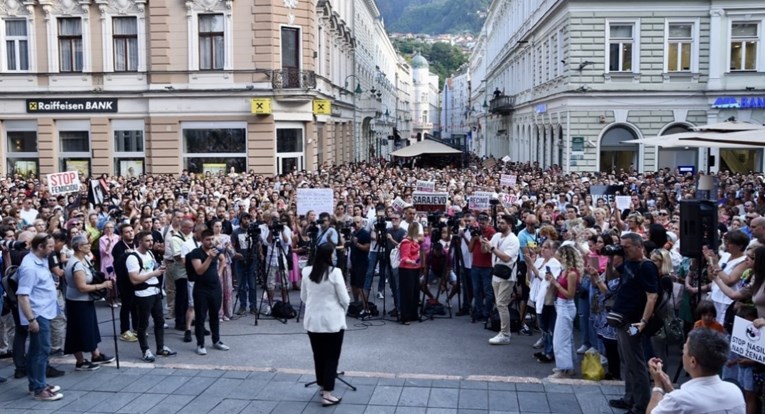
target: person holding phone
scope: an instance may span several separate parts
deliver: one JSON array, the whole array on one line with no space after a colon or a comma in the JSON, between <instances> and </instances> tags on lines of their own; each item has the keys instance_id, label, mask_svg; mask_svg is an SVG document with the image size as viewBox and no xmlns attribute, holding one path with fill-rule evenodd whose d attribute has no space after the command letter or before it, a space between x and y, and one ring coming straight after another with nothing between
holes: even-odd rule
<instances>
[{"instance_id":1,"label":"person holding phone","mask_svg":"<svg viewBox=\"0 0 765 414\"><path fill-rule=\"evenodd\" d=\"M214 246L215 238L212 230L206 229L201 232L202 246L198 247L187 254L185 260L191 261L191 265L196 275L192 294L194 303L196 323L195 328L195 334L197 341L197 355L207 355L204 341L205 333L204 324L206 317L210 317L209 324L214 349L226 351L231 349L220 340L219 321L218 315L221 307L222 299L221 284L218 275L218 265L224 258L222 251Z\"/></svg>"},{"instance_id":2,"label":"person holding phone","mask_svg":"<svg viewBox=\"0 0 765 414\"><path fill-rule=\"evenodd\" d=\"M574 300L584 266L581 254L574 246L564 245L559 248L556 255L563 268L557 277L548 272L545 276L550 285L550 289L554 292L556 298L555 302L556 318L553 336L553 346L556 366L554 374L550 377L555 379L572 377L574 373L573 353L574 349L573 334L573 322L576 315L576 306Z\"/></svg>"},{"instance_id":3,"label":"person holding phone","mask_svg":"<svg viewBox=\"0 0 765 414\"><path fill-rule=\"evenodd\" d=\"M549 287L550 283L547 279L546 274L557 275L561 270L561 264L554 255L560 246L560 242L548 239L542 245L539 257L533 252L529 252L527 259L529 276L532 280L531 297L534 301L534 306L536 311L539 328L542 332L542 336L532 347L537 348L543 348L543 350L534 354L537 361L544 363L550 363L554 361L553 346L553 333L555 324L556 314L554 303L555 299L554 293Z\"/></svg>"}]
</instances>

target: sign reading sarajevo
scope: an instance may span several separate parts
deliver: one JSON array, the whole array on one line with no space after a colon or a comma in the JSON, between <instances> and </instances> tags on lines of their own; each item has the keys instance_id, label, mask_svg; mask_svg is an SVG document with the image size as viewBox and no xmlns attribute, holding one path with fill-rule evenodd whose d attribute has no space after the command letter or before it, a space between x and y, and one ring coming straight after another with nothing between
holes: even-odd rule
<instances>
[{"instance_id":1,"label":"sign reading sarajevo","mask_svg":"<svg viewBox=\"0 0 765 414\"><path fill-rule=\"evenodd\" d=\"M90 98L67 98L65 99L26 99L26 106L27 113L114 113L118 112L118 99Z\"/></svg>"},{"instance_id":2,"label":"sign reading sarajevo","mask_svg":"<svg viewBox=\"0 0 765 414\"><path fill-rule=\"evenodd\" d=\"M412 193L413 204L417 212L426 212L445 211L447 202L449 196L448 193L422 192L416 192L418 191Z\"/></svg>"},{"instance_id":3,"label":"sign reading sarajevo","mask_svg":"<svg viewBox=\"0 0 765 414\"><path fill-rule=\"evenodd\" d=\"M79 191L81 185L78 171L68 171L66 172L48 174L47 179L49 191L51 195L56 195Z\"/></svg>"}]
</instances>

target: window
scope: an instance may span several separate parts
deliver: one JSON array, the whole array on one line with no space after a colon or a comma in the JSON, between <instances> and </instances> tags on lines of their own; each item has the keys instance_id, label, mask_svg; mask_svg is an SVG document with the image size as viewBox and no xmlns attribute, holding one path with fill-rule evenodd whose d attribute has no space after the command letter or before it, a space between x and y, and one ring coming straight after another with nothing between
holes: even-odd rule
<instances>
[{"instance_id":1,"label":"window","mask_svg":"<svg viewBox=\"0 0 765 414\"><path fill-rule=\"evenodd\" d=\"M7 121L6 128L7 170L8 174L18 174L26 177L32 174L38 175L39 159L36 125L36 121Z\"/></svg>"},{"instance_id":2,"label":"window","mask_svg":"<svg viewBox=\"0 0 765 414\"><path fill-rule=\"evenodd\" d=\"M114 152L137 152L141 153L144 151L143 140L143 131L139 130L130 130L126 131L114 131L115 145Z\"/></svg>"},{"instance_id":3,"label":"window","mask_svg":"<svg viewBox=\"0 0 765 414\"><path fill-rule=\"evenodd\" d=\"M206 14L204 15L199 15L199 67L203 70L222 70L224 65L224 53L225 49L224 42L224 20L222 14Z\"/></svg>"},{"instance_id":4,"label":"window","mask_svg":"<svg viewBox=\"0 0 765 414\"><path fill-rule=\"evenodd\" d=\"M758 23L733 23L731 27L730 67L730 71L752 71L756 70L759 27Z\"/></svg>"},{"instance_id":5,"label":"window","mask_svg":"<svg viewBox=\"0 0 765 414\"><path fill-rule=\"evenodd\" d=\"M297 88L301 87L300 61L301 46L300 39L300 31L298 28L286 27L281 27L281 55L283 76L282 83L283 87L288 88Z\"/></svg>"},{"instance_id":6,"label":"window","mask_svg":"<svg viewBox=\"0 0 765 414\"><path fill-rule=\"evenodd\" d=\"M626 23L613 23L609 25L609 44L608 59L609 63L608 67L610 72L631 72L633 69L633 61L634 25Z\"/></svg>"},{"instance_id":7,"label":"window","mask_svg":"<svg viewBox=\"0 0 765 414\"><path fill-rule=\"evenodd\" d=\"M694 25L691 23L672 23L668 25L668 31L667 36L668 40L667 53L667 68L668 72L686 72L691 71L692 57L693 37Z\"/></svg>"},{"instance_id":8,"label":"window","mask_svg":"<svg viewBox=\"0 0 765 414\"><path fill-rule=\"evenodd\" d=\"M247 167L246 126L239 123L183 123L182 144L184 161L184 168L196 173L208 173L227 172L233 167L236 172L245 172Z\"/></svg>"},{"instance_id":9,"label":"window","mask_svg":"<svg viewBox=\"0 0 765 414\"><path fill-rule=\"evenodd\" d=\"M59 61L59 70L62 72L81 72L83 69L83 51L81 18L60 18L58 21Z\"/></svg>"},{"instance_id":10,"label":"window","mask_svg":"<svg viewBox=\"0 0 765 414\"><path fill-rule=\"evenodd\" d=\"M290 173L296 170L302 170L304 166L303 139L303 128L278 128L276 132L276 161L278 174Z\"/></svg>"},{"instance_id":11,"label":"window","mask_svg":"<svg viewBox=\"0 0 765 414\"><path fill-rule=\"evenodd\" d=\"M5 20L6 61L8 71L25 71L29 70L29 59L27 25L27 21L24 19Z\"/></svg>"},{"instance_id":12,"label":"window","mask_svg":"<svg viewBox=\"0 0 765 414\"><path fill-rule=\"evenodd\" d=\"M424 123L425 125L428 121L428 111L426 110L422 112L422 117L421 117L423 125Z\"/></svg>"},{"instance_id":13,"label":"window","mask_svg":"<svg viewBox=\"0 0 765 414\"><path fill-rule=\"evenodd\" d=\"M90 132L89 133L90 125L89 121L73 120L62 120L57 122L57 128L59 132L60 157L59 162L59 171L79 171L82 176L90 176L91 161Z\"/></svg>"},{"instance_id":14,"label":"window","mask_svg":"<svg viewBox=\"0 0 765 414\"><path fill-rule=\"evenodd\" d=\"M62 153L74 153L72 152L84 153L90 151L89 140L89 135L88 131L60 131L60 149Z\"/></svg>"},{"instance_id":15,"label":"window","mask_svg":"<svg viewBox=\"0 0 765 414\"><path fill-rule=\"evenodd\" d=\"M138 44L137 21L136 17L116 17L112 19L113 27L114 66L114 71L137 71L138 67Z\"/></svg>"},{"instance_id":16,"label":"window","mask_svg":"<svg viewBox=\"0 0 765 414\"><path fill-rule=\"evenodd\" d=\"M114 138L114 161L115 173L119 176L123 176L134 177L144 173L144 122L140 120L121 119L112 121L113 134Z\"/></svg>"}]
</instances>

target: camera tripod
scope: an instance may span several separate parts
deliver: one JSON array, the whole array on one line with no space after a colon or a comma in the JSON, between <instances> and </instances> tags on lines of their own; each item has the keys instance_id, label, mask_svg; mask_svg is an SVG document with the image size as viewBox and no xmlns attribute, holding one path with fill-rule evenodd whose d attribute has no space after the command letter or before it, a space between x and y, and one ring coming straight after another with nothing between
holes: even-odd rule
<instances>
[{"instance_id":1,"label":"camera tripod","mask_svg":"<svg viewBox=\"0 0 765 414\"><path fill-rule=\"evenodd\" d=\"M383 304L382 311L379 316L379 320L383 320L387 314L387 297L385 293L386 279L392 282L393 278L392 270L390 267L390 253L388 248L387 233L386 231L376 228L375 231L377 244L375 250L376 254L376 258L374 262L369 264L373 269L377 267L379 268L379 274L380 282L378 283L378 287L382 284L382 290L377 291L382 293ZM372 319L373 315L368 314L360 319L364 320ZM368 313L366 300L369 298L364 297L365 302L364 306ZM362 295L366 297L366 291L362 288Z\"/></svg>"},{"instance_id":2,"label":"camera tripod","mask_svg":"<svg viewBox=\"0 0 765 414\"><path fill-rule=\"evenodd\" d=\"M282 302L285 305L291 307L288 289L288 279L286 269L285 260L290 260L282 244L282 233L275 234L270 230L272 234L271 251L265 263L263 283L263 290L266 295L268 304L271 309L271 318L286 324L288 318L284 317L280 318L273 314L274 304L274 300L268 292L268 274L273 260L277 261L276 271L278 280L274 281L279 283L281 288ZM257 314L259 315L263 310L264 301L261 297L260 305Z\"/></svg>"}]
</instances>

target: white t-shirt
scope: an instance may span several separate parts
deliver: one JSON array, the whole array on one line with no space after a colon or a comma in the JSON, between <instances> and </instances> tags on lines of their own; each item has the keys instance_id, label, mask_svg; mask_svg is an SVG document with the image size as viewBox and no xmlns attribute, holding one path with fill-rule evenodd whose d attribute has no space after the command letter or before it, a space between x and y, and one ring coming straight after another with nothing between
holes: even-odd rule
<instances>
[{"instance_id":1,"label":"white t-shirt","mask_svg":"<svg viewBox=\"0 0 765 414\"><path fill-rule=\"evenodd\" d=\"M139 263L137 258L131 254L126 261L126 266L129 273L133 273L138 272L140 276L154 271L155 267L154 255L149 252L143 254L136 250L135 252L141 259L143 267L139 269ZM135 290L135 296L140 297L147 297L159 294L160 293L159 284L159 280L155 275L144 282L150 285L154 285L146 289L142 290Z\"/></svg>"},{"instance_id":2,"label":"white t-shirt","mask_svg":"<svg viewBox=\"0 0 765 414\"><path fill-rule=\"evenodd\" d=\"M492 254L492 262L494 265L501 264L514 269L509 280L513 282L517 281L517 269L515 265L517 261L520 248L520 243L518 238L515 234L511 232L506 236L498 232L492 236L490 242L491 246L495 248L495 252L500 251L509 256L509 261L502 261L496 254Z\"/></svg>"},{"instance_id":3,"label":"white t-shirt","mask_svg":"<svg viewBox=\"0 0 765 414\"><path fill-rule=\"evenodd\" d=\"M742 393L736 385L721 380L718 375L692 379L681 385L681 387L665 395L656 407L650 413L652 414L745 414L746 405Z\"/></svg>"},{"instance_id":4,"label":"white t-shirt","mask_svg":"<svg viewBox=\"0 0 765 414\"><path fill-rule=\"evenodd\" d=\"M553 277L556 277L561 273L562 267L559 261L553 257L545 263L545 259L541 256L536 259L534 264L539 271L541 279L534 277L534 281L533 280L530 295L530 299L535 302L535 309L537 314L541 314L550 283L551 282L545 281L546 267L549 267ZM539 284L535 292L534 283L535 282Z\"/></svg>"}]
</instances>

